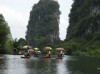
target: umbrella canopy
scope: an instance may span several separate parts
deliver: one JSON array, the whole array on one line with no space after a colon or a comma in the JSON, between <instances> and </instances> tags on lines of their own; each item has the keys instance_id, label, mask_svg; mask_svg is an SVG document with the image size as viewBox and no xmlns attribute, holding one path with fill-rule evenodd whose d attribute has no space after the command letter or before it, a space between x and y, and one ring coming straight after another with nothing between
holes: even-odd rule
<instances>
[{"instance_id":1,"label":"umbrella canopy","mask_svg":"<svg viewBox=\"0 0 100 74\"><path fill-rule=\"evenodd\" d=\"M38 48L34 48L35 51L38 51L40 49Z\"/></svg>"},{"instance_id":2,"label":"umbrella canopy","mask_svg":"<svg viewBox=\"0 0 100 74\"><path fill-rule=\"evenodd\" d=\"M27 48L30 48L28 49L33 48L31 46L27 45Z\"/></svg>"},{"instance_id":3,"label":"umbrella canopy","mask_svg":"<svg viewBox=\"0 0 100 74\"><path fill-rule=\"evenodd\" d=\"M28 49L33 48L31 46L27 45L26 45L22 47L24 48L22 49Z\"/></svg>"},{"instance_id":4,"label":"umbrella canopy","mask_svg":"<svg viewBox=\"0 0 100 74\"><path fill-rule=\"evenodd\" d=\"M59 51L64 51L66 49L62 48L57 48L54 50Z\"/></svg>"},{"instance_id":5,"label":"umbrella canopy","mask_svg":"<svg viewBox=\"0 0 100 74\"><path fill-rule=\"evenodd\" d=\"M27 45L23 46L23 49L26 49L27 47Z\"/></svg>"},{"instance_id":6,"label":"umbrella canopy","mask_svg":"<svg viewBox=\"0 0 100 74\"><path fill-rule=\"evenodd\" d=\"M52 50L52 48L50 47L45 47L44 50Z\"/></svg>"},{"instance_id":7,"label":"umbrella canopy","mask_svg":"<svg viewBox=\"0 0 100 74\"><path fill-rule=\"evenodd\" d=\"M33 48L29 49L30 52L31 50L31 52L35 50L31 49Z\"/></svg>"}]
</instances>

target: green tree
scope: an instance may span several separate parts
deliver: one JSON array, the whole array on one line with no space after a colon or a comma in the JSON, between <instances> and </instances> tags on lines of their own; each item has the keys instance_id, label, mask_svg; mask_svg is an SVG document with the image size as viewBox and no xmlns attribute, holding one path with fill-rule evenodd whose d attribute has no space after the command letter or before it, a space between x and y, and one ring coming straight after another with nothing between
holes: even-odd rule
<instances>
[{"instance_id":1,"label":"green tree","mask_svg":"<svg viewBox=\"0 0 100 74\"><path fill-rule=\"evenodd\" d=\"M7 23L6 22L2 14L0 14L0 53L6 53L5 46L6 40L8 39L8 35L10 31L10 30Z\"/></svg>"},{"instance_id":2,"label":"green tree","mask_svg":"<svg viewBox=\"0 0 100 74\"><path fill-rule=\"evenodd\" d=\"M18 47L21 48L25 45L27 44L25 39L24 38L20 38L18 41Z\"/></svg>"},{"instance_id":3,"label":"green tree","mask_svg":"<svg viewBox=\"0 0 100 74\"><path fill-rule=\"evenodd\" d=\"M14 47L13 46L13 41L8 39L6 42L5 46L6 52L7 53L12 54L13 52Z\"/></svg>"}]
</instances>

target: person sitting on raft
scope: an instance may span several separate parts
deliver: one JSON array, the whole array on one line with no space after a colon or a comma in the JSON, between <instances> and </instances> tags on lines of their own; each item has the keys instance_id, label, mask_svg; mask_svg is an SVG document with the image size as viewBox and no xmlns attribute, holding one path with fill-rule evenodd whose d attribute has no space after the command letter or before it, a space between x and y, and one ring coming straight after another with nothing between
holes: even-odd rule
<instances>
[{"instance_id":1,"label":"person sitting on raft","mask_svg":"<svg viewBox=\"0 0 100 74\"><path fill-rule=\"evenodd\" d=\"M25 57L29 57L29 53L28 49L25 49L24 51L24 55Z\"/></svg>"},{"instance_id":2,"label":"person sitting on raft","mask_svg":"<svg viewBox=\"0 0 100 74\"><path fill-rule=\"evenodd\" d=\"M46 54L45 58L51 58L51 52L50 51Z\"/></svg>"}]
</instances>

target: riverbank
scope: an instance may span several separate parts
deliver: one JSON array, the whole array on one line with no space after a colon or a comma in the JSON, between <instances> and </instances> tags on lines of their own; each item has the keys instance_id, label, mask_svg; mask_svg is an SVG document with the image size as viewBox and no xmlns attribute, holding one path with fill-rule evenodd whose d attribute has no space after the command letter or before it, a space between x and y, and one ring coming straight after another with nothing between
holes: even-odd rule
<instances>
[{"instance_id":1,"label":"riverbank","mask_svg":"<svg viewBox=\"0 0 100 74\"><path fill-rule=\"evenodd\" d=\"M72 54L75 55L80 56L84 56L95 57L100 57L100 50L92 50L90 51L77 51Z\"/></svg>"}]
</instances>

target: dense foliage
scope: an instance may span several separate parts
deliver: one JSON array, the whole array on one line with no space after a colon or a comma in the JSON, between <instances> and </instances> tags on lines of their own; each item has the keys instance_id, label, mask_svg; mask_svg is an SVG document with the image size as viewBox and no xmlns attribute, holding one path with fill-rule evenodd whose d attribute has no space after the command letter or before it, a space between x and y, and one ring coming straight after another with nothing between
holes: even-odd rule
<instances>
[{"instance_id":1,"label":"dense foliage","mask_svg":"<svg viewBox=\"0 0 100 74\"><path fill-rule=\"evenodd\" d=\"M12 40L8 39L7 40L5 44L5 51L6 49L5 53L10 54L14 53L13 52L13 48L14 50L13 44L14 42Z\"/></svg>"},{"instance_id":2,"label":"dense foliage","mask_svg":"<svg viewBox=\"0 0 100 74\"><path fill-rule=\"evenodd\" d=\"M74 0L74 3L73 3L71 11L69 15L69 25L66 38L65 42L62 44L66 49L67 53L70 54L82 55L93 56L100 56L100 45L99 47L100 43L100 0Z\"/></svg>"},{"instance_id":3,"label":"dense foliage","mask_svg":"<svg viewBox=\"0 0 100 74\"><path fill-rule=\"evenodd\" d=\"M34 47L41 47L48 46L52 46L59 41L59 14L60 16L59 6L58 2L57 2L53 0L41 0L36 4L34 5L31 12L30 13L29 23L28 23L26 36L26 40L28 44L33 46Z\"/></svg>"},{"instance_id":4,"label":"dense foliage","mask_svg":"<svg viewBox=\"0 0 100 74\"><path fill-rule=\"evenodd\" d=\"M0 53L6 53L7 51L5 48L6 41L8 40L8 34L10 34L10 30L7 23L6 22L2 14L0 14Z\"/></svg>"},{"instance_id":5,"label":"dense foliage","mask_svg":"<svg viewBox=\"0 0 100 74\"><path fill-rule=\"evenodd\" d=\"M26 40L23 38L21 38L17 40L17 39L16 37L13 43L13 48L14 46L13 52L17 54L18 54L18 53L23 47L23 46L27 45Z\"/></svg>"}]
</instances>

